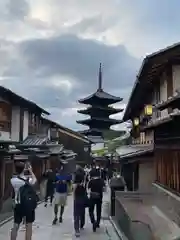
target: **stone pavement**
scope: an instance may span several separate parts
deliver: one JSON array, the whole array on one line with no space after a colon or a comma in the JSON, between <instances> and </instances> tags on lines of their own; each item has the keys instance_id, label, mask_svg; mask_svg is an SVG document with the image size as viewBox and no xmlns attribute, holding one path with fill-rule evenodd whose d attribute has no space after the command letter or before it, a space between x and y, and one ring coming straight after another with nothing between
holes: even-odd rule
<instances>
[{"instance_id":1,"label":"stone pavement","mask_svg":"<svg viewBox=\"0 0 180 240\"><path fill-rule=\"evenodd\" d=\"M53 213L53 209L49 206L45 209L42 203L39 205L36 212L36 220L33 226L33 236L32 240L38 240L42 239L47 240L58 240L62 239L66 240L77 239L74 237L73 220L73 201L72 196L68 196L68 205L66 208L64 215L64 220L62 224L57 224L56 226L52 226ZM107 219L102 220L100 229L97 229L97 232L95 233L92 232L92 227L89 220L88 212L86 209L86 222L85 229L81 231L81 235L80 240L111 240L111 239L115 240L119 239L116 234L113 227ZM9 235L10 229L12 225L12 222L8 222L0 228L0 240L9 240ZM22 225L19 232L18 240L24 240L24 229ZM104 200L107 201L108 197L106 193Z\"/></svg>"}]
</instances>

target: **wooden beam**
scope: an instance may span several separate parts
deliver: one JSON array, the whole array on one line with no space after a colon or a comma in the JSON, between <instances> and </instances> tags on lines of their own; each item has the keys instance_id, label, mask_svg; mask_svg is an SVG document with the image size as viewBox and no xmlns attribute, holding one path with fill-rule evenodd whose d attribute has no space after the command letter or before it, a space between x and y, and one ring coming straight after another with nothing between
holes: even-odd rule
<instances>
[{"instance_id":1,"label":"wooden beam","mask_svg":"<svg viewBox=\"0 0 180 240\"><path fill-rule=\"evenodd\" d=\"M82 137L76 135L67 131L61 129L57 130L62 133L70 136L77 139L82 141L86 143L90 143L91 142L87 140Z\"/></svg>"}]
</instances>

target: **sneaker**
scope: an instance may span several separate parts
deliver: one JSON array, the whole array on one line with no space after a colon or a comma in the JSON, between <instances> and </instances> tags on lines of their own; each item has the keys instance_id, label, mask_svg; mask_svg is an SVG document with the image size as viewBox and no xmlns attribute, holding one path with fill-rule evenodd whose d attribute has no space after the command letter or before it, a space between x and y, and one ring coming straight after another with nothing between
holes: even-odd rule
<instances>
[{"instance_id":1,"label":"sneaker","mask_svg":"<svg viewBox=\"0 0 180 240\"><path fill-rule=\"evenodd\" d=\"M75 232L75 237L80 237L80 232Z\"/></svg>"},{"instance_id":2,"label":"sneaker","mask_svg":"<svg viewBox=\"0 0 180 240\"><path fill-rule=\"evenodd\" d=\"M47 203L46 204L45 202L44 207L47 207Z\"/></svg>"},{"instance_id":3,"label":"sneaker","mask_svg":"<svg viewBox=\"0 0 180 240\"><path fill-rule=\"evenodd\" d=\"M52 224L55 225L56 224L58 219L56 218L54 219Z\"/></svg>"}]
</instances>

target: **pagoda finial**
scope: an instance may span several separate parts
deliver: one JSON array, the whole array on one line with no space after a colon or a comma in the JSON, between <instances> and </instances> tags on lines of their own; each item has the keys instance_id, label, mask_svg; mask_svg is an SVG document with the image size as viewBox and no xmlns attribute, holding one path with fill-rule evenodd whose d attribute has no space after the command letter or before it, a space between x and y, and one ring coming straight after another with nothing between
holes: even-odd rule
<instances>
[{"instance_id":1,"label":"pagoda finial","mask_svg":"<svg viewBox=\"0 0 180 240\"><path fill-rule=\"evenodd\" d=\"M101 62L99 68L98 82L98 91L102 91L102 71Z\"/></svg>"}]
</instances>

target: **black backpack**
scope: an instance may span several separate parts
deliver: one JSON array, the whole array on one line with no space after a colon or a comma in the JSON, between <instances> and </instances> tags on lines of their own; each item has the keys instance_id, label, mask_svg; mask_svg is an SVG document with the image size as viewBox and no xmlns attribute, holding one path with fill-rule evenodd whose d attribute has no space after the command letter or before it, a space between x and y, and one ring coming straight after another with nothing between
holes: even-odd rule
<instances>
[{"instance_id":1,"label":"black backpack","mask_svg":"<svg viewBox=\"0 0 180 240\"><path fill-rule=\"evenodd\" d=\"M34 189L28 182L28 181L25 180L21 178L25 183L19 190L19 196L20 204L22 209L30 211L34 211L36 208L39 200L35 190Z\"/></svg>"}]
</instances>

